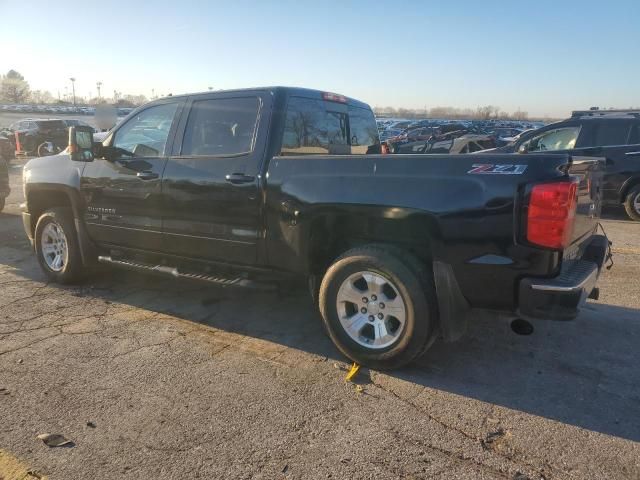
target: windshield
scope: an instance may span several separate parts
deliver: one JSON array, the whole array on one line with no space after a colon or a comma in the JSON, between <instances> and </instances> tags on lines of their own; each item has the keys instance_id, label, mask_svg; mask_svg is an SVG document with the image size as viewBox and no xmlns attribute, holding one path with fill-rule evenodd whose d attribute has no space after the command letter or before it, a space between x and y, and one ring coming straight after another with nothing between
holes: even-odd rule
<instances>
[{"instance_id":1,"label":"windshield","mask_svg":"<svg viewBox=\"0 0 640 480\"><path fill-rule=\"evenodd\" d=\"M36 123L39 128L44 129L50 130L59 129L65 129L66 127L65 123L61 120L47 120L45 121L37 121Z\"/></svg>"}]
</instances>

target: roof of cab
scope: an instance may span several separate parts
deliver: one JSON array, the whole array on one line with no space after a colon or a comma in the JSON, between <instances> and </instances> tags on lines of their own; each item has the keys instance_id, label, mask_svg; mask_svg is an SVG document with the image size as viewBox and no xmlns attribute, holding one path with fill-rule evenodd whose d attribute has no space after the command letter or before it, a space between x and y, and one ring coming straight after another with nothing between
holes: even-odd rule
<instances>
[{"instance_id":1,"label":"roof of cab","mask_svg":"<svg viewBox=\"0 0 640 480\"><path fill-rule=\"evenodd\" d=\"M268 91L277 94L282 94L290 96L297 96L311 98L316 98L323 101L323 93L337 93L298 87L272 86L268 87L259 87L239 89L221 90L201 92L197 92L178 95L171 95L157 100L165 100L168 98L181 98L193 96L202 96L220 93L221 94L236 93L234 92L243 93L261 91ZM345 98L348 105L371 109L369 105L358 100L339 94L337 94Z\"/></svg>"}]
</instances>

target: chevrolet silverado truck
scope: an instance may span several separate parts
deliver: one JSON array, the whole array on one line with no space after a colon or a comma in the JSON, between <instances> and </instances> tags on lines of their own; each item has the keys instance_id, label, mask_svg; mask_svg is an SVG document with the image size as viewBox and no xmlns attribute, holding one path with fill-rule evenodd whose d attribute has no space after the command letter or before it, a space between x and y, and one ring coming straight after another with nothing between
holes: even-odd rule
<instances>
[{"instance_id":1,"label":"chevrolet silverado truck","mask_svg":"<svg viewBox=\"0 0 640 480\"><path fill-rule=\"evenodd\" d=\"M438 336L449 341L460 337L478 309L497 311L524 318L572 319L588 296L597 297L596 282L607 254L609 243L597 230L601 201L602 160L596 158L549 154L511 155L382 155L374 115L368 105L337 94L297 88L272 87L167 97L139 107L111 131L101 144L91 142L91 131L71 127L68 149L58 155L29 161L24 168L24 227L44 272L53 282L76 282L97 263L238 288L258 282L286 283L306 279L330 337L341 352L354 361L375 368L396 368L418 358Z\"/></svg>"}]
</instances>

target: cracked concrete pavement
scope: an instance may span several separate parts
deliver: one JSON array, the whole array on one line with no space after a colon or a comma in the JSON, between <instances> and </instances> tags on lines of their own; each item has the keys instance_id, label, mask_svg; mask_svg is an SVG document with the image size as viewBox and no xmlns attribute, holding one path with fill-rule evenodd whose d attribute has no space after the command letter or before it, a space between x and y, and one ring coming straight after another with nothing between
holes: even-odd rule
<instances>
[{"instance_id":1,"label":"cracked concrete pavement","mask_svg":"<svg viewBox=\"0 0 640 480\"><path fill-rule=\"evenodd\" d=\"M347 364L324 335L316 313L303 290L280 294L219 288L116 271L104 271L81 286L66 287L46 283L23 235L19 214L21 161L11 169L14 191L0 220L0 478L100 479L123 478L489 478L528 479L640 478L640 309L637 272L640 264L639 228L615 212L603 223L618 248L615 267L601 278L601 301L589 303L576 322L536 322L532 336L515 336L504 318L477 316L464 340L450 344L437 343L419 363L397 372L383 373L363 369L352 384L344 381ZM45 432L62 434L76 443L72 448L48 448L35 436ZM16 459L22 476L11 476L2 458Z\"/></svg>"}]
</instances>

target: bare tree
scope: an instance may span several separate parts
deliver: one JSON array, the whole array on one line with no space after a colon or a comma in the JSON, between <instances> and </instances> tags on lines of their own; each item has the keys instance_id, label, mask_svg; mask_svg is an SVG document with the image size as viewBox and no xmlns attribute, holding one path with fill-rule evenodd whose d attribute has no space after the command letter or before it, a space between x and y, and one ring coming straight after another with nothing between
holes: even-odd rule
<instances>
[{"instance_id":1,"label":"bare tree","mask_svg":"<svg viewBox=\"0 0 640 480\"><path fill-rule=\"evenodd\" d=\"M55 100L52 94L49 91L35 90L30 93L30 101L34 103L39 104L54 103Z\"/></svg>"},{"instance_id":2,"label":"bare tree","mask_svg":"<svg viewBox=\"0 0 640 480\"><path fill-rule=\"evenodd\" d=\"M18 103L27 102L29 95L29 84L25 81L23 76L14 70L9 70L7 74L3 76L0 82L0 100L12 103Z\"/></svg>"}]
</instances>

